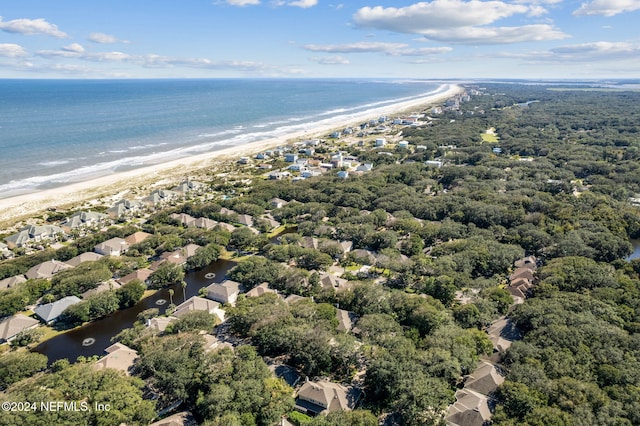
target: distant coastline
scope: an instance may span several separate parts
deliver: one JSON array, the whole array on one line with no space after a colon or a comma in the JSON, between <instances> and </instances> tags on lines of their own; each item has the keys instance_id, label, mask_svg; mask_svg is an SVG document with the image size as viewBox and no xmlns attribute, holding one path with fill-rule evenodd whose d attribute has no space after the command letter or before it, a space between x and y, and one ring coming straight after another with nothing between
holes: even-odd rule
<instances>
[{"instance_id":1,"label":"distant coastline","mask_svg":"<svg viewBox=\"0 0 640 426\"><path fill-rule=\"evenodd\" d=\"M14 222L27 218L52 207L67 207L106 196L112 196L136 187L162 182L172 183L186 176L192 176L203 169L212 167L218 162L253 154L269 148L284 145L290 141L325 137L331 130L357 124L365 120L379 116L415 111L428 105L438 103L463 91L462 87L455 84L443 84L432 94L425 97L383 106L344 116L339 119L323 120L313 124L304 129L280 136L164 162L128 171L118 172L84 181L7 198L0 199L0 225L6 227Z\"/></svg>"}]
</instances>

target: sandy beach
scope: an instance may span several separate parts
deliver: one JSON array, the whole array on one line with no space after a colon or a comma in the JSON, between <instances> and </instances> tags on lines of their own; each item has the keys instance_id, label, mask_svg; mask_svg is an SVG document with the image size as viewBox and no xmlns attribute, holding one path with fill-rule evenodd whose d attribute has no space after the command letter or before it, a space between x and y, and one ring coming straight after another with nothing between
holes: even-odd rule
<instances>
[{"instance_id":1,"label":"sandy beach","mask_svg":"<svg viewBox=\"0 0 640 426\"><path fill-rule=\"evenodd\" d=\"M333 130L361 123L366 120L384 115L391 115L421 110L429 105L438 103L463 91L462 87L448 83L446 90L427 97L385 106L349 116L347 120L320 124L302 131L239 146L235 146L124 172L120 172L86 181L8 198L0 199L0 226L4 228L54 206L59 208L77 205L82 202L116 194L131 188L147 185L164 180L171 181L196 174L199 170L212 167L219 161L254 154L264 150L302 139L324 138Z\"/></svg>"}]
</instances>

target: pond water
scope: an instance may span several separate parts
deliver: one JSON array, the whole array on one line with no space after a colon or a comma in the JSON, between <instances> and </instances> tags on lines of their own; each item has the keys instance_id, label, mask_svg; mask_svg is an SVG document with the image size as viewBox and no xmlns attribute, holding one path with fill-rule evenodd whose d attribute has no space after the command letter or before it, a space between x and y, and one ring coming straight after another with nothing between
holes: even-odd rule
<instances>
[{"instance_id":1,"label":"pond water","mask_svg":"<svg viewBox=\"0 0 640 426\"><path fill-rule=\"evenodd\" d=\"M640 258L640 239L636 240L631 240L632 246L633 244L633 249L634 249L631 255L630 255L625 259L628 261L634 259Z\"/></svg>"},{"instance_id":2,"label":"pond water","mask_svg":"<svg viewBox=\"0 0 640 426\"><path fill-rule=\"evenodd\" d=\"M47 355L49 363L65 358L72 362L79 356L104 355L104 350L113 343L109 340L123 329L132 327L139 313L147 309L156 308L163 314L168 306L170 299L169 289L165 288L142 300L133 307L118 311L106 317L78 328L59 335L40 344L32 351ZM221 259L200 270L188 272L185 277L187 284L184 293L180 284L169 287L174 290L173 303L177 306L187 298L198 295L200 288L205 287L214 282L222 282L230 269L234 266L235 262ZM215 274L213 279L204 278L208 274Z\"/></svg>"}]
</instances>

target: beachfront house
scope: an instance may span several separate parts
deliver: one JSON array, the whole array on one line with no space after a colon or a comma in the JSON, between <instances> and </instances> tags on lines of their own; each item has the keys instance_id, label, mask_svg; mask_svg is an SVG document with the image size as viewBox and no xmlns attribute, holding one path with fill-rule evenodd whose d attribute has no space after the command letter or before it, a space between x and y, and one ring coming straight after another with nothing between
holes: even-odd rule
<instances>
[{"instance_id":1,"label":"beachfront house","mask_svg":"<svg viewBox=\"0 0 640 426\"><path fill-rule=\"evenodd\" d=\"M189 193L197 193L199 194L205 192L208 186L204 183L190 180L182 181L178 186L172 188L172 191L185 195Z\"/></svg>"},{"instance_id":2,"label":"beachfront house","mask_svg":"<svg viewBox=\"0 0 640 426\"><path fill-rule=\"evenodd\" d=\"M143 205L141 202L132 200L123 199L119 201L112 207L107 210L107 213L111 218L116 219L131 217L135 215L139 211Z\"/></svg>"},{"instance_id":3,"label":"beachfront house","mask_svg":"<svg viewBox=\"0 0 640 426\"><path fill-rule=\"evenodd\" d=\"M65 234L64 230L61 227L52 225L29 225L21 229L18 233L17 233L5 238L8 248L24 247L31 244L54 240Z\"/></svg>"},{"instance_id":4,"label":"beachfront house","mask_svg":"<svg viewBox=\"0 0 640 426\"><path fill-rule=\"evenodd\" d=\"M68 217L63 221L60 224L64 231L68 233L75 230L77 231L92 228L97 228L107 224L110 222L109 216L106 214L88 211L80 211Z\"/></svg>"},{"instance_id":5,"label":"beachfront house","mask_svg":"<svg viewBox=\"0 0 640 426\"><path fill-rule=\"evenodd\" d=\"M169 203L179 198L180 198L180 193L169 190L155 190L148 196L142 199L143 203L149 206L155 206Z\"/></svg>"},{"instance_id":6,"label":"beachfront house","mask_svg":"<svg viewBox=\"0 0 640 426\"><path fill-rule=\"evenodd\" d=\"M285 162L291 163L295 163L298 159L298 154L294 153L289 153L285 154Z\"/></svg>"}]
</instances>

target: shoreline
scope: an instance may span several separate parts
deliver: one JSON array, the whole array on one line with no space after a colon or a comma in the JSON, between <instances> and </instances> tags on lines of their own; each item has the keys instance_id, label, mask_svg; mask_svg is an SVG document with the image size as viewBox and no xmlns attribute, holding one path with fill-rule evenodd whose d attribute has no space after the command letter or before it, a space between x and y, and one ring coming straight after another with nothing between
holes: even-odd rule
<instances>
[{"instance_id":1,"label":"shoreline","mask_svg":"<svg viewBox=\"0 0 640 426\"><path fill-rule=\"evenodd\" d=\"M316 123L307 129L243 145L230 147L126 171L118 172L88 180L7 198L0 199L0 227L4 228L26 219L53 207L63 208L107 196L111 196L136 187L158 183L163 180L172 180L195 174L222 161L251 155L267 149L286 144L291 141L303 138L310 139L325 137L328 132L338 128L342 128L359 123L374 116L397 114L413 110L442 101L462 92L463 88L456 84L450 83L441 85L435 93L426 97L375 108L354 114L339 121L328 123Z\"/></svg>"}]
</instances>

